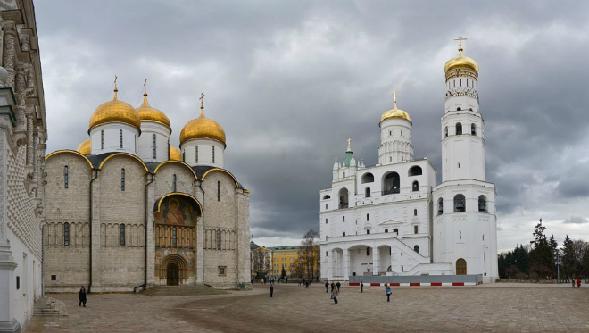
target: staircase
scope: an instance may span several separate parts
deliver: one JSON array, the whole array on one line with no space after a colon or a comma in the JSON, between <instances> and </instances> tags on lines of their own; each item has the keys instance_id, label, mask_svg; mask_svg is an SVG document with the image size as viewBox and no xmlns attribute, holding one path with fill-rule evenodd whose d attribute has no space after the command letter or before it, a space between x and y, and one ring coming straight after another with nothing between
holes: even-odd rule
<instances>
[{"instance_id":1,"label":"staircase","mask_svg":"<svg viewBox=\"0 0 589 333\"><path fill-rule=\"evenodd\" d=\"M36 316L67 316L66 308L64 303L49 296L45 296L38 299L34 306L33 315Z\"/></svg>"}]
</instances>

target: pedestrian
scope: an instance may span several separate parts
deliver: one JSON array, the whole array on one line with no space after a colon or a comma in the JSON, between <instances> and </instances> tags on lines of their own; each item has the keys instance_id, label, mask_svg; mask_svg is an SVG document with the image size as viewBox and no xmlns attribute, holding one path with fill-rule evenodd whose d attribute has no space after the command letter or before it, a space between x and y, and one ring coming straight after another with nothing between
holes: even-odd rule
<instances>
[{"instance_id":1,"label":"pedestrian","mask_svg":"<svg viewBox=\"0 0 589 333\"><path fill-rule=\"evenodd\" d=\"M84 305L82 306L86 307L87 299L87 295L86 290L84 286L82 286L79 291L79 306L80 306Z\"/></svg>"},{"instance_id":2,"label":"pedestrian","mask_svg":"<svg viewBox=\"0 0 589 333\"><path fill-rule=\"evenodd\" d=\"M386 286L385 291L387 299L387 303L390 303L390 297L392 293L392 291L391 287L387 284L384 285Z\"/></svg>"},{"instance_id":3,"label":"pedestrian","mask_svg":"<svg viewBox=\"0 0 589 333\"><path fill-rule=\"evenodd\" d=\"M578 288L580 288L581 284L581 280L580 277L577 277L576 281L577 287Z\"/></svg>"},{"instance_id":4,"label":"pedestrian","mask_svg":"<svg viewBox=\"0 0 589 333\"><path fill-rule=\"evenodd\" d=\"M338 302L337 297L338 293L336 288L332 288L331 295L331 299L333 299L334 303L334 304L338 304Z\"/></svg>"},{"instance_id":5,"label":"pedestrian","mask_svg":"<svg viewBox=\"0 0 589 333\"><path fill-rule=\"evenodd\" d=\"M329 293L329 285L328 280L326 280L325 285L326 293Z\"/></svg>"},{"instance_id":6,"label":"pedestrian","mask_svg":"<svg viewBox=\"0 0 589 333\"><path fill-rule=\"evenodd\" d=\"M270 289L269 287L270 292L270 296L272 299L273 295L274 289L274 284L271 280L270 285Z\"/></svg>"},{"instance_id":7,"label":"pedestrian","mask_svg":"<svg viewBox=\"0 0 589 333\"><path fill-rule=\"evenodd\" d=\"M363 292L363 284L361 281L360 286L360 290L362 294Z\"/></svg>"},{"instance_id":8,"label":"pedestrian","mask_svg":"<svg viewBox=\"0 0 589 333\"><path fill-rule=\"evenodd\" d=\"M341 285L342 284L338 281L336 284L336 286L338 293L339 293Z\"/></svg>"},{"instance_id":9,"label":"pedestrian","mask_svg":"<svg viewBox=\"0 0 589 333\"><path fill-rule=\"evenodd\" d=\"M572 287L575 288L575 279L572 277L571 276Z\"/></svg>"},{"instance_id":10,"label":"pedestrian","mask_svg":"<svg viewBox=\"0 0 589 333\"><path fill-rule=\"evenodd\" d=\"M305 283L305 287L308 288L310 284L309 280L306 280Z\"/></svg>"},{"instance_id":11,"label":"pedestrian","mask_svg":"<svg viewBox=\"0 0 589 333\"><path fill-rule=\"evenodd\" d=\"M335 284L333 281L330 285L331 290L332 294L333 292L336 287L335 288Z\"/></svg>"}]
</instances>

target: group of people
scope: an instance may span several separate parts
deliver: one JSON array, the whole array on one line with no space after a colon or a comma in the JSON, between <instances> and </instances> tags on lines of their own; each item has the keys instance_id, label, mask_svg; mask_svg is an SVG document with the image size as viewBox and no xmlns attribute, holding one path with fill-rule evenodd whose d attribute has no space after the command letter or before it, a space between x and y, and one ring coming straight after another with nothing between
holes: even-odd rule
<instances>
[{"instance_id":1,"label":"group of people","mask_svg":"<svg viewBox=\"0 0 589 333\"><path fill-rule=\"evenodd\" d=\"M577 279L571 278L572 286L573 288L578 287L576 288L580 288L581 284L581 280L580 277L575 278Z\"/></svg>"},{"instance_id":2,"label":"group of people","mask_svg":"<svg viewBox=\"0 0 589 333\"><path fill-rule=\"evenodd\" d=\"M330 294L330 299L334 300L334 304L338 304L337 296L339 295L341 284L339 281L335 282L331 282L331 285L327 280L325 283L325 287L326 293ZM390 285L389 284L385 284L385 293L387 300L387 302L390 302L390 298L392 295L392 289ZM363 285L364 284L360 283L360 292L363 293Z\"/></svg>"}]
</instances>

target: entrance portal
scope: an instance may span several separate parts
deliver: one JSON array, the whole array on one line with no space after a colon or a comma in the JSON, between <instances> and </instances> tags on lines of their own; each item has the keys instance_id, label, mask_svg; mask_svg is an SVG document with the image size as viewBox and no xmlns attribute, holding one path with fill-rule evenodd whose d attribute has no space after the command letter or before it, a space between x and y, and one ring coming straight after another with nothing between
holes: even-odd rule
<instances>
[{"instance_id":1,"label":"entrance portal","mask_svg":"<svg viewBox=\"0 0 589 333\"><path fill-rule=\"evenodd\" d=\"M167 285L170 286L178 286L179 279L179 274L178 265L175 263L168 263L167 268Z\"/></svg>"},{"instance_id":2,"label":"entrance portal","mask_svg":"<svg viewBox=\"0 0 589 333\"><path fill-rule=\"evenodd\" d=\"M462 258L461 258L456 261L456 275L466 275L467 273L467 265L466 261Z\"/></svg>"}]
</instances>

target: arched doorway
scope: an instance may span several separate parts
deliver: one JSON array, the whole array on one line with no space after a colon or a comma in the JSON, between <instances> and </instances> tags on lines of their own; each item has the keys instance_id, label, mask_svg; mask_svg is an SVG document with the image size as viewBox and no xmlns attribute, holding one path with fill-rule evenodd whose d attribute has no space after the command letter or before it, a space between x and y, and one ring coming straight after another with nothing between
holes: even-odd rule
<instances>
[{"instance_id":1,"label":"arched doorway","mask_svg":"<svg viewBox=\"0 0 589 333\"><path fill-rule=\"evenodd\" d=\"M177 286L179 282L179 274L178 265L175 263L170 262L167 266L167 285L170 286Z\"/></svg>"},{"instance_id":2,"label":"arched doorway","mask_svg":"<svg viewBox=\"0 0 589 333\"><path fill-rule=\"evenodd\" d=\"M467 262L462 258L461 258L456 261L456 275L466 275L467 273Z\"/></svg>"}]
</instances>

